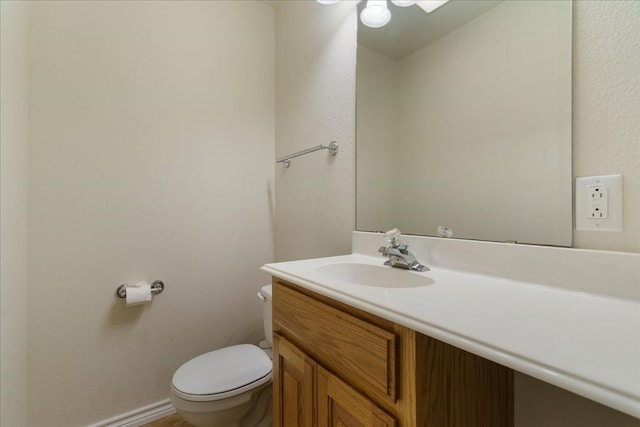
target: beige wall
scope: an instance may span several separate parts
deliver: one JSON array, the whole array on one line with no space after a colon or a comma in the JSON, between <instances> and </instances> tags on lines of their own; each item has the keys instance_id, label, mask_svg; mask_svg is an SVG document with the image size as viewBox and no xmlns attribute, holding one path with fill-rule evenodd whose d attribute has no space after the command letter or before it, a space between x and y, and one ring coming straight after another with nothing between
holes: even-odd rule
<instances>
[{"instance_id":1,"label":"beige wall","mask_svg":"<svg viewBox=\"0 0 640 427\"><path fill-rule=\"evenodd\" d=\"M574 232L575 247L640 252L640 206L640 173L637 135L639 123L637 117L640 83L640 76L637 72L640 44L637 25L640 20L638 2L616 1L580 1L574 3L574 70L573 167L575 176L617 173L624 173L625 229L623 233L604 233ZM518 375L516 385L516 418L518 427L565 427L569 426L594 427L609 425L618 427L637 426L637 420L583 398L523 375ZM314 230L301 228L329 211L335 217L330 221L348 221L354 216L351 207L345 206L341 212L325 204L327 200L324 193L311 191L308 182L314 178L299 174L295 184L287 183L288 190L297 196L281 193L284 175L282 171L276 171L278 178L278 227L277 244L282 251L281 259L338 254L346 250L338 244L332 252L327 244L315 250L310 249L310 242L342 239L336 227L329 236L319 238ZM342 116L348 118L351 113L352 89L341 85L330 93L336 98L332 103L325 103L326 92L311 83L321 72L314 62L294 67L296 84L278 78L278 129L277 148L279 155L286 154L293 139L286 135L290 125L293 129L306 128L309 132L331 124L326 122L326 117L342 117L334 106L342 101L347 107ZM325 27L314 25L320 19L342 22L344 9L334 8L328 18L316 5L303 2L284 2L278 9L278 31L287 31L287 53L282 44L277 47L278 58L286 54L288 59L277 66L288 68L296 46L301 50L306 50L309 42L332 37L324 33ZM333 57L343 63L343 74L356 73L352 68L354 39L346 35ZM334 199L351 198L352 187L345 182L341 188L332 188ZM356 126L338 119L336 130ZM290 20L301 19L304 23L283 22L280 18L285 16ZM288 234L298 230L302 237Z\"/></svg>"},{"instance_id":2,"label":"beige wall","mask_svg":"<svg viewBox=\"0 0 640 427\"><path fill-rule=\"evenodd\" d=\"M28 131L27 32L28 13L26 3L1 1L0 6L0 51L1 55L0 66L0 163L0 193L2 198L0 204L0 228L1 234L0 267L0 426L25 426L27 422L27 241L27 149Z\"/></svg>"},{"instance_id":3,"label":"beige wall","mask_svg":"<svg viewBox=\"0 0 640 427\"><path fill-rule=\"evenodd\" d=\"M283 1L276 6L276 55L277 61L276 84L277 101L276 108L276 152L278 157L337 139L340 145L338 154L332 158L325 150L294 159L290 169L280 164L275 166L277 210L276 256L278 260L309 258L350 252L351 234L355 227L355 158L355 10L351 1L327 6L311 1Z\"/></svg>"},{"instance_id":4,"label":"beige wall","mask_svg":"<svg viewBox=\"0 0 640 427\"><path fill-rule=\"evenodd\" d=\"M31 5L30 36L29 257L29 400L30 426L79 426L105 419L168 398L172 374L180 364L201 353L240 342L257 342L262 336L261 305L255 294L269 279L258 267L274 258L272 197L274 144L274 8L261 2L210 2L44 2ZM128 307L113 294L120 283L162 279L167 289L148 306Z\"/></svg>"},{"instance_id":5,"label":"beige wall","mask_svg":"<svg viewBox=\"0 0 640 427\"><path fill-rule=\"evenodd\" d=\"M578 0L574 4L573 97L574 101L573 120L573 172L575 177L598 175L623 174L623 232L574 231L574 247L633 252L640 252L640 121L637 116L640 109L640 33L640 1L598 1Z\"/></svg>"},{"instance_id":6,"label":"beige wall","mask_svg":"<svg viewBox=\"0 0 640 427\"><path fill-rule=\"evenodd\" d=\"M515 427L640 427L640 420L605 406L523 374L515 373Z\"/></svg>"}]
</instances>

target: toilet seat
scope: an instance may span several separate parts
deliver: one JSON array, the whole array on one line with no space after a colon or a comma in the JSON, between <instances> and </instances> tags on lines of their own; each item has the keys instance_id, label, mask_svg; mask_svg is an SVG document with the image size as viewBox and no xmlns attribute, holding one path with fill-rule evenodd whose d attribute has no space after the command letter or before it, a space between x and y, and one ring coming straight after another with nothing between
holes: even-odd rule
<instances>
[{"instance_id":1,"label":"toilet seat","mask_svg":"<svg viewBox=\"0 0 640 427\"><path fill-rule=\"evenodd\" d=\"M272 361L261 348L249 344L242 344L209 352L192 359L184 364L175 372L172 382L172 389L176 396L189 401L213 401L233 397L260 386L269 382L272 377Z\"/></svg>"}]
</instances>

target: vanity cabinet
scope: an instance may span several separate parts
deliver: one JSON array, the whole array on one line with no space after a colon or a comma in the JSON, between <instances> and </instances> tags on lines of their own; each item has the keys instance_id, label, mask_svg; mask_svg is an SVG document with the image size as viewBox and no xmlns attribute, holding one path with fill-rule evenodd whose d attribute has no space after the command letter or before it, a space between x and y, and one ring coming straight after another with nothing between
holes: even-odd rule
<instances>
[{"instance_id":1,"label":"vanity cabinet","mask_svg":"<svg viewBox=\"0 0 640 427\"><path fill-rule=\"evenodd\" d=\"M513 373L509 369L384 319L274 277L273 286L274 371L274 427L385 426L411 427L513 427Z\"/></svg>"}]
</instances>

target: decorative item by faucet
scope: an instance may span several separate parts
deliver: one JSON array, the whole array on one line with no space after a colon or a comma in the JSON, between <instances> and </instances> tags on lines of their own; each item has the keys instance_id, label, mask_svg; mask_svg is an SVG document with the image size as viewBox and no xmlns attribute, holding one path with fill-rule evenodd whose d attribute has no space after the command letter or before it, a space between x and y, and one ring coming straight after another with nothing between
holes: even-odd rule
<instances>
[{"instance_id":1,"label":"decorative item by faucet","mask_svg":"<svg viewBox=\"0 0 640 427\"><path fill-rule=\"evenodd\" d=\"M385 240L393 247L398 247L401 243L400 239L401 233L399 229L395 228L391 230L390 230L385 233L384 234Z\"/></svg>"},{"instance_id":2,"label":"decorative item by faucet","mask_svg":"<svg viewBox=\"0 0 640 427\"><path fill-rule=\"evenodd\" d=\"M437 231L437 237L444 238L451 238L453 235L453 231L451 228L444 226L438 226Z\"/></svg>"},{"instance_id":3,"label":"decorative item by faucet","mask_svg":"<svg viewBox=\"0 0 640 427\"><path fill-rule=\"evenodd\" d=\"M395 228L384 233L384 237L386 241L390 246L381 246L378 251L390 259L383 264L388 266L418 271L428 271L429 268L417 261L414 255L408 251L408 245L402 244L400 239L401 233L399 229Z\"/></svg>"}]
</instances>

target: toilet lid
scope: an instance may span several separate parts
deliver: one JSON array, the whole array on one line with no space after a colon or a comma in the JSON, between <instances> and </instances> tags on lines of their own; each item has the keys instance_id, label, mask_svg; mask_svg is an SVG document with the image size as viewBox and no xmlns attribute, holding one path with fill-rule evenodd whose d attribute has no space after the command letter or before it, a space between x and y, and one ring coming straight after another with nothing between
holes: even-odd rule
<instances>
[{"instance_id":1,"label":"toilet lid","mask_svg":"<svg viewBox=\"0 0 640 427\"><path fill-rule=\"evenodd\" d=\"M248 344L242 344L213 351L199 356L183 364L174 374L172 383L174 390L184 397L193 400L216 400L236 395L270 381L272 372L272 361L261 348Z\"/></svg>"}]
</instances>

